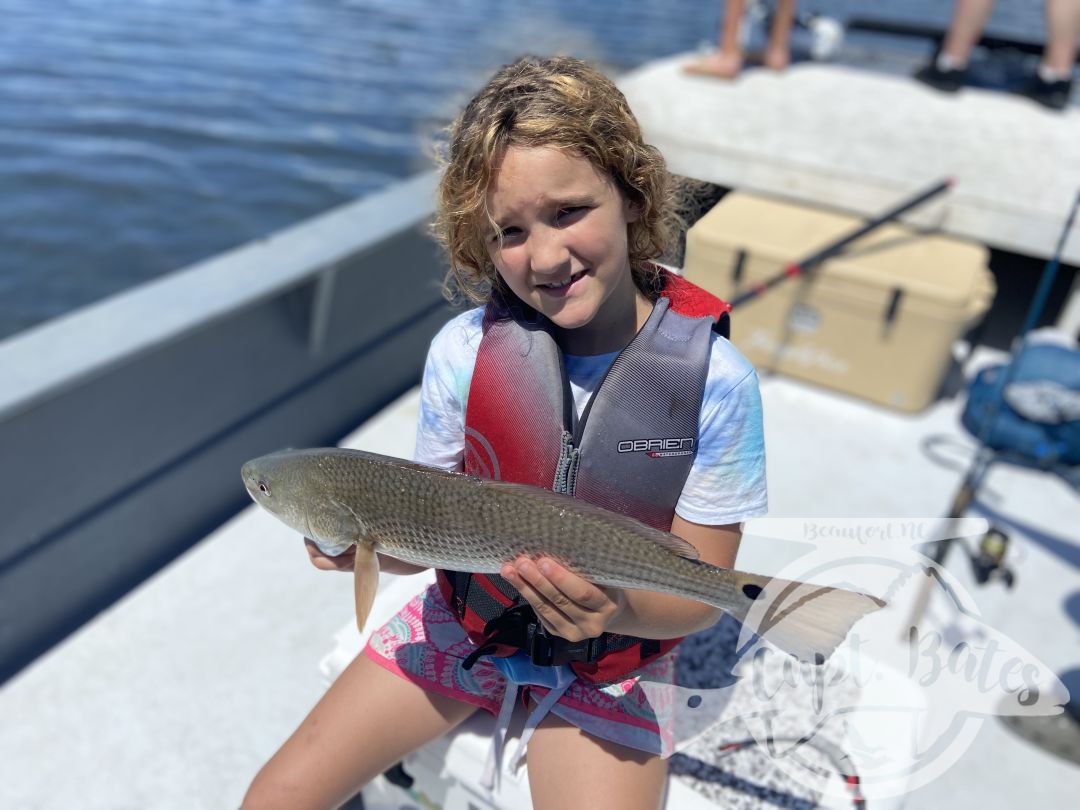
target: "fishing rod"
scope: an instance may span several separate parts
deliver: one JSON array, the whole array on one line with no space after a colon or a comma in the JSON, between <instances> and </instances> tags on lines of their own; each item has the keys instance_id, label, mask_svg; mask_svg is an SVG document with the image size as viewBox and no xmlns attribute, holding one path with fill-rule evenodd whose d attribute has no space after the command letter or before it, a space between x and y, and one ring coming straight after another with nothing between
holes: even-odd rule
<instances>
[{"instance_id":1,"label":"fishing rod","mask_svg":"<svg viewBox=\"0 0 1080 810\"><path fill-rule=\"evenodd\" d=\"M803 275L828 259L840 253L848 245L881 226L942 193L955 185L955 178L947 178L936 183L931 187L909 198L883 214L852 231L800 261L789 264L779 273L763 281L752 284L748 290L734 297L729 303L733 309L758 296L786 280Z\"/></svg>"},{"instance_id":2,"label":"fishing rod","mask_svg":"<svg viewBox=\"0 0 1080 810\"><path fill-rule=\"evenodd\" d=\"M1006 386L1012 381L1018 366L1017 357L1026 334L1033 329L1045 305L1060 265L1060 259L1080 206L1080 191L1078 191L1058 240L1054 253L1045 266L1028 312L1020 331L1013 341L1010 352L1012 356L995 382L993 391L989 398L988 412L976 437L979 447L965 474L960 487L950 507L949 518L959 518L971 505L982 481L995 458L995 452L989 445L989 439L1000 412ZM927 575L916 597L909 622L905 626L905 638L916 628L927 607L931 593L932 577ZM936 566L942 566L956 538L943 538L936 543L931 559ZM999 562L1004 558L1005 544L999 536L991 549L984 549L989 561Z\"/></svg>"}]
</instances>

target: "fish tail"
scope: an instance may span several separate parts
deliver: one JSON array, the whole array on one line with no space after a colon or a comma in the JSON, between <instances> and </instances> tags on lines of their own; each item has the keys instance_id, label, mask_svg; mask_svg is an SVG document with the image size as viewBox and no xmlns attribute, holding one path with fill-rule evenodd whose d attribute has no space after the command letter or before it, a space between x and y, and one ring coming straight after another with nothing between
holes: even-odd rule
<instances>
[{"instance_id":1,"label":"fish tail","mask_svg":"<svg viewBox=\"0 0 1080 810\"><path fill-rule=\"evenodd\" d=\"M884 607L885 602L873 596L846 589L742 574L739 583L739 593L746 602L742 615L734 614L746 627L777 647L805 662L822 665L843 641L854 624L865 615Z\"/></svg>"}]
</instances>

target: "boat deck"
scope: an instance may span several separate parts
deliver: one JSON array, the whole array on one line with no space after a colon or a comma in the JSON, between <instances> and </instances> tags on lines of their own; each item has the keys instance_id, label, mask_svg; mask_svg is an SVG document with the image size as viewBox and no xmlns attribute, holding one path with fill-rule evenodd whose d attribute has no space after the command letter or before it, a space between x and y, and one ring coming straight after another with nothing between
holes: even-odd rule
<instances>
[{"instance_id":1,"label":"boat deck","mask_svg":"<svg viewBox=\"0 0 1080 810\"><path fill-rule=\"evenodd\" d=\"M905 220L1027 256L1050 258L1080 181L1080 108L1071 106L1062 112L1049 111L1025 98L985 89L967 88L948 96L913 81L910 77L839 64L800 62L781 75L762 69L748 69L735 82L688 75L681 70L693 55L683 54L650 63L621 77L619 84L642 125L647 140L660 148L674 172L727 187L763 192L819 206L829 206L868 217L880 213L907 196L945 177L955 178L956 186L942 200L911 213ZM1080 266L1080 221L1064 249L1063 262ZM1074 295L1066 331L1074 334L1080 325L1080 303Z\"/></svg>"},{"instance_id":2,"label":"boat deck","mask_svg":"<svg viewBox=\"0 0 1080 810\"><path fill-rule=\"evenodd\" d=\"M177 561L5 684L0 693L1 806L13 808L178 808L236 806L249 779L321 694L336 634L351 623L351 577L311 569L298 537L252 505ZM782 377L762 380L769 462L770 516L816 520L840 517L929 518L945 514L974 442L957 426L958 400L944 398L922 413L906 416ZM993 512L1012 534L1016 587L973 586L967 561L955 552L948 568L974 597L984 621L1013 638L1057 673L1080 664L1080 627L1074 604L1080 584L1080 498L1057 478L1001 466L992 472L976 506ZM947 806L996 808L1068 806L1080 790L1080 768L1022 741L990 716L960 760L941 777L907 795L869 802L871 807L937 808ZM402 457L411 453L418 398L413 390L342 443ZM738 559L740 568L773 575L806 550L794 543L757 535L752 521ZM956 466L944 466L924 451L930 441ZM907 607L897 603L891 621L903 621ZM687 796L685 778L672 796ZM745 807L773 806L743 798Z\"/></svg>"},{"instance_id":3,"label":"boat deck","mask_svg":"<svg viewBox=\"0 0 1080 810\"><path fill-rule=\"evenodd\" d=\"M346 649L359 643L352 624L352 579L312 569L298 537L252 505L0 687L0 806L17 810L236 807L249 780L319 697ZM619 79L651 140L663 149L674 171L729 187L747 188L870 214L946 174L960 180L946 205L927 206L920 221L1009 250L1042 257L1052 250L1080 174L1080 112L1048 113L1023 100L972 89L948 99L899 76L870 75L839 65L797 64L782 77L751 70L731 84L681 74L682 55L650 65ZM957 422L963 398L947 395L919 414L900 414L784 377L763 377L771 517L815 524L837 518L908 520L946 514L975 444ZM1056 674L1080 667L1080 497L1057 477L1002 465L991 472L972 509L1009 531L1016 586L975 585L965 556L955 551L947 564L985 624L1023 647ZM870 808L1071 807L1080 791L1080 768L1027 742L991 715L983 720L956 762L935 780L897 796L868 793ZM398 457L411 454L417 403L414 390L342 442ZM805 546L771 535L766 521L749 522L738 567L768 575L780 573L807 551ZM464 734L437 763L476 768L479 737ZM905 590L883 614L885 631L898 639L912 596ZM727 806L776 807L779 801L754 799L737 779L724 784ZM702 785L681 776L672 780L670 807L689 810L688 795L703 795ZM948 628L956 612L939 598L929 614L936 628ZM1080 264L1080 240L1073 233L1064 258ZM386 588L407 587L408 580L386 577ZM739 772L735 758L722 766Z\"/></svg>"}]
</instances>

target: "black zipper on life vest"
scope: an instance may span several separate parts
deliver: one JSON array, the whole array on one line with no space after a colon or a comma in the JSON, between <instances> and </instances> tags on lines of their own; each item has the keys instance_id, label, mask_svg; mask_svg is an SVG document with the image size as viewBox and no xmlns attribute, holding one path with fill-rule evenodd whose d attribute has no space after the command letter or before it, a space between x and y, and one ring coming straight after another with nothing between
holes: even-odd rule
<instances>
[{"instance_id":1,"label":"black zipper on life vest","mask_svg":"<svg viewBox=\"0 0 1080 810\"><path fill-rule=\"evenodd\" d=\"M560 444L560 449L552 486L552 490L557 493L573 495L576 487L576 472L580 453L574 440L577 428L577 416L563 351L556 342L555 347L558 356L563 398L563 427Z\"/></svg>"}]
</instances>

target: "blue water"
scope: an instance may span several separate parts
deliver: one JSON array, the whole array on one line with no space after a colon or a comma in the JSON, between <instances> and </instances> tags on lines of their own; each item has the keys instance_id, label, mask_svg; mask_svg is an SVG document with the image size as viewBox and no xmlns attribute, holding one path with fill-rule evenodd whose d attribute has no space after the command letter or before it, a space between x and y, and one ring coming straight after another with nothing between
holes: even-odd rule
<instances>
[{"instance_id":1,"label":"blue water","mask_svg":"<svg viewBox=\"0 0 1080 810\"><path fill-rule=\"evenodd\" d=\"M356 198L429 166L430 138L492 70L523 52L566 52L596 60L614 71L696 47L714 37L723 4L716 0L311 0L0 0L0 338ZM944 25L952 4L930 0L803 0L799 10L817 10L842 19L856 15ZM1043 36L1042 0L1001 0L989 27L994 31L1038 40Z\"/></svg>"}]
</instances>

